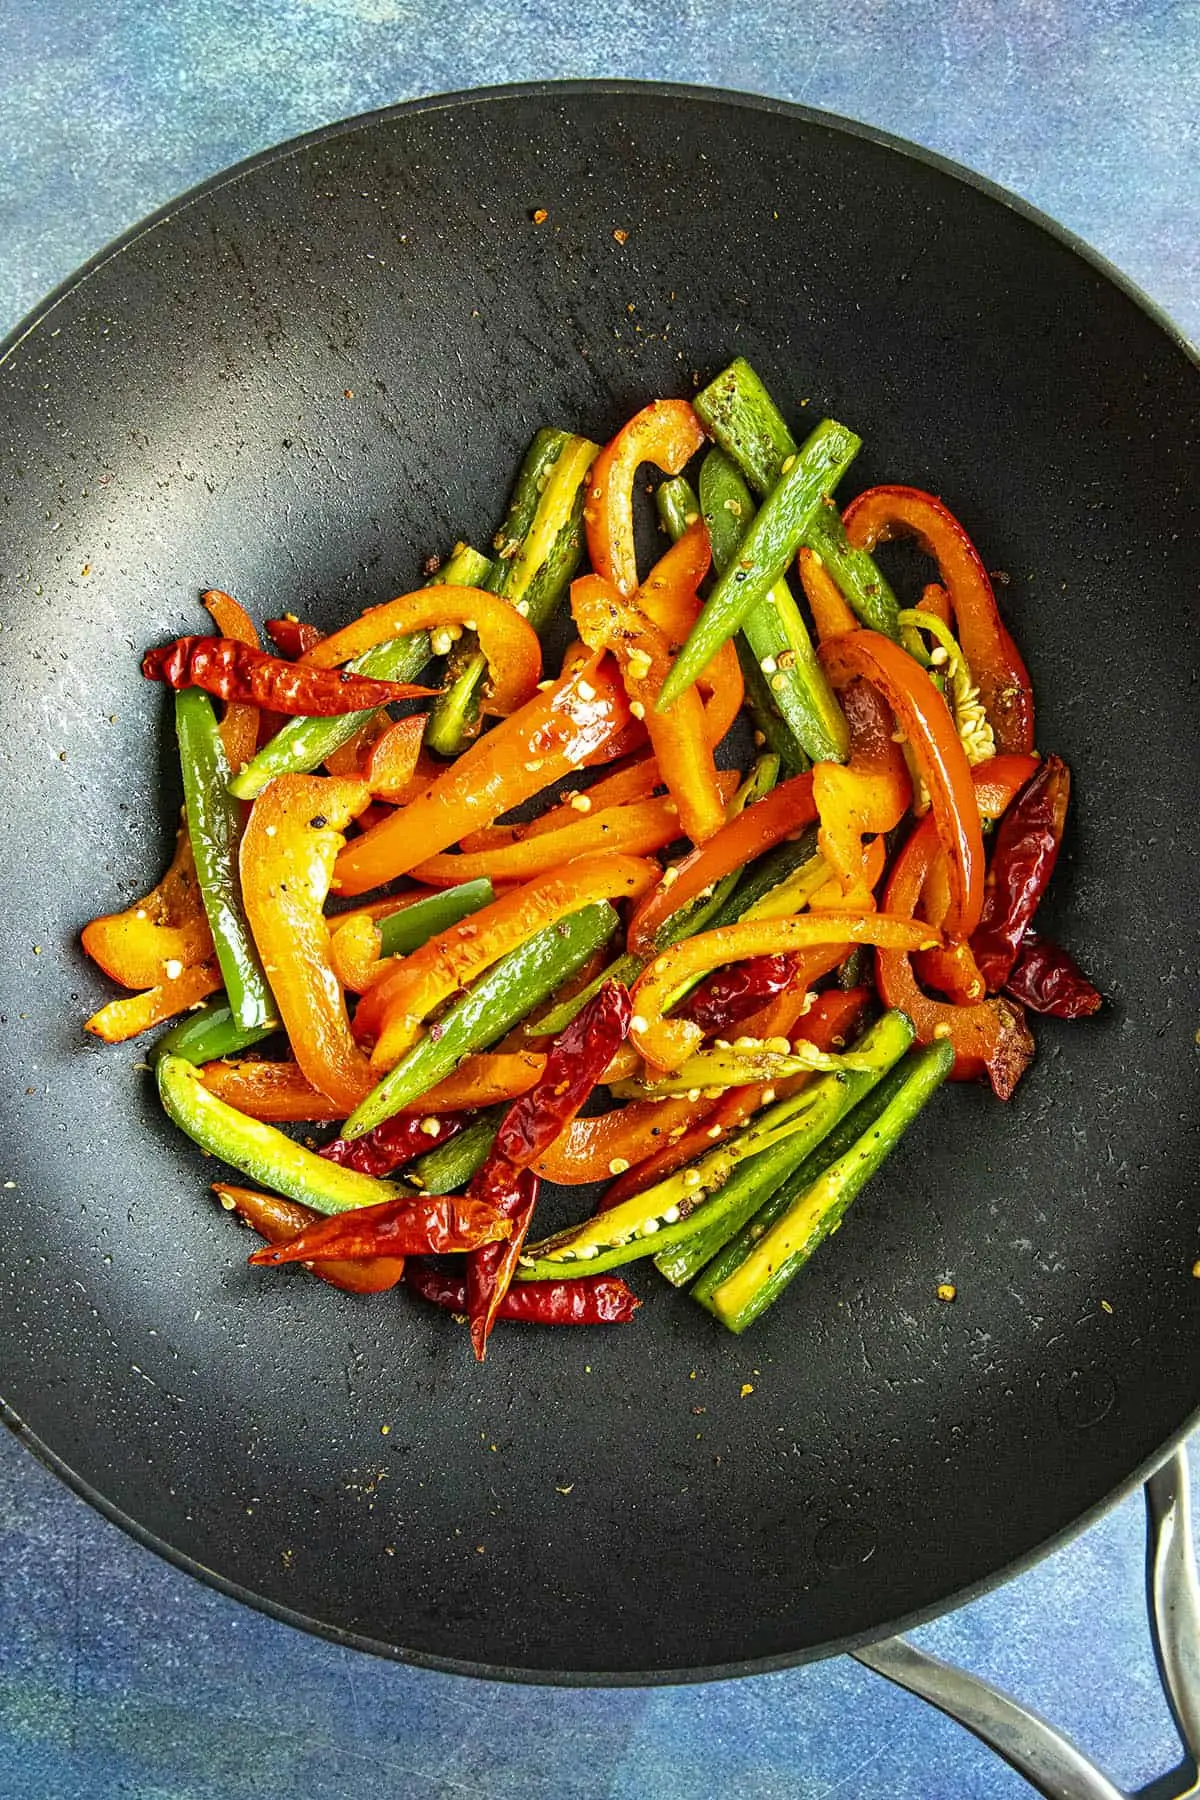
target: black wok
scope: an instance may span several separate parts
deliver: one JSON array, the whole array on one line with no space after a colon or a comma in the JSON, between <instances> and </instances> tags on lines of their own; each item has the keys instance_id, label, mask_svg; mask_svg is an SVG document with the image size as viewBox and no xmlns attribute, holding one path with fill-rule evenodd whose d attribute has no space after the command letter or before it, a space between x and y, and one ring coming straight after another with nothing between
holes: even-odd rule
<instances>
[{"instance_id":1,"label":"black wok","mask_svg":"<svg viewBox=\"0 0 1200 1800\"><path fill-rule=\"evenodd\" d=\"M446 1667L555 1680L649 1680L760 1669L858 1643L964 1598L1077 1528L1186 1429L1200 1399L1196 1073L1200 614L1195 603L1197 367L1166 325L1092 256L997 191L878 135L788 106L678 90L604 84L501 92L402 108L315 135L208 185L98 259L9 341L0 373L4 463L0 632L4 1126L0 1301L7 1420L73 1485L158 1550L248 1600L347 1642ZM245 1239L207 1196L214 1170L159 1115L137 1045L111 1051L81 1037L80 1022L110 991L75 948L80 924L156 877L178 805L160 694L137 678L139 649L197 624L196 590L221 584L261 617L288 608L327 624L410 585L425 555L496 520L511 470L536 425L563 421L601 439L649 395L683 392L741 351L801 417L833 412L867 439L851 481L905 480L944 494L1006 579L1003 601L1036 678L1041 741L1073 764L1077 799L1050 917L1111 1000L1091 1026L1040 1024L1038 1062L1007 1108L972 1087L946 1091L789 1298L740 1342L645 1271L639 1321L609 1334L500 1333L482 1371L451 1320L394 1298L359 1302L297 1275L248 1272Z\"/></svg>"}]
</instances>

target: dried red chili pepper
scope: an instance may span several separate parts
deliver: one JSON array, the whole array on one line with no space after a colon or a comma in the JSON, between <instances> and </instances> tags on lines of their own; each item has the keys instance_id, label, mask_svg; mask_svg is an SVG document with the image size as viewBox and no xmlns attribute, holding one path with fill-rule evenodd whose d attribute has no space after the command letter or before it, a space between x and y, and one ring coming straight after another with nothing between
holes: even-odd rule
<instances>
[{"instance_id":1,"label":"dried red chili pepper","mask_svg":"<svg viewBox=\"0 0 1200 1800\"><path fill-rule=\"evenodd\" d=\"M251 1255L250 1262L259 1266L326 1259L349 1260L378 1256L402 1257L407 1255L470 1251L508 1237L512 1225L492 1207L471 1196L431 1196L420 1195L355 1209L322 1219L285 1242L264 1247Z\"/></svg>"},{"instance_id":2,"label":"dried red chili pepper","mask_svg":"<svg viewBox=\"0 0 1200 1800\"><path fill-rule=\"evenodd\" d=\"M550 1325L585 1325L629 1322L642 1303L621 1279L611 1274L588 1277L520 1284L510 1288L501 1300L495 1317L502 1320ZM446 1310L462 1314L467 1308L467 1278L442 1271L426 1262L412 1260L405 1265L405 1283L424 1299Z\"/></svg>"},{"instance_id":3,"label":"dried red chili pepper","mask_svg":"<svg viewBox=\"0 0 1200 1800\"><path fill-rule=\"evenodd\" d=\"M487 1204L511 1225L511 1235L503 1242L490 1243L473 1251L467 1260L466 1305L473 1351L478 1361L485 1360L487 1340L503 1300L511 1287L537 1200L541 1180L530 1168L518 1169L493 1154L472 1181L472 1193L483 1195Z\"/></svg>"},{"instance_id":4,"label":"dried red chili pepper","mask_svg":"<svg viewBox=\"0 0 1200 1800\"><path fill-rule=\"evenodd\" d=\"M757 1012L765 1003L776 998L788 988L796 977L800 965L797 956L785 954L767 954L716 972L699 985L681 1009L683 1014L701 1026L707 1035L723 1032Z\"/></svg>"},{"instance_id":5,"label":"dried red chili pepper","mask_svg":"<svg viewBox=\"0 0 1200 1800\"><path fill-rule=\"evenodd\" d=\"M378 707L409 698L427 696L438 691L407 683L381 681L339 670L322 670L296 664L228 638L188 636L146 653L141 668L146 679L161 680L176 690L194 686L228 701L245 701L288 715L329 717Z\"/></svg>"},{"instance_id":6,"label":"dried red chili pepper","mask_svg":"<svg viewBox=\"0 0 1200 1800\"><path fill-rule=\"evenodd\" d=\"M280 619L266 621L265 629L281 656L293 661L298 660L323 639L324 633L318 628L302 620L287 617Z\"/></svg>"},{"instance_id":7,"label":"dried red chili pepper","mask_svg":"<svg viewBox=\"0 0 1200 1800\"><path fill-rule=\"evenodd\" d=\"M1102 995L1086 978L1069 953L1059 945L1027 930L1003 991L1036 1013L1071 1020L1089 1016L1097 1011L1103 1003Z\"/></svg>"},{"instance_id":8,"label":"dried red chili pepper","mask_svg":"<svg viewBox=\"0 0 1200 1800\"><path fill-rule=\"evenodd\" d=\"M426 1116L415 1114L396 1114L356 1140L336 1138L319 1150L321 1156L342 1166L377 1177L387 1177L417 1156L456 1135L466 1122L463 1116L455 1114L441 1115L431 1113Z\"/></svg>"},{"instance_id":9,"label":"dried red chili pepper","mask_svg":"<svg viewBox=\"0 0 1200 1800\"><path fill-rule=\"evenodd\" d=\"M1054 870L1061 842L1070 790L1070 771L1060 757L1048 754L1005 812L998 827L987 874L983 910L969 941L978 969L991 993L1004 988L1023 940Z\"/></svg>"}]
</instances>

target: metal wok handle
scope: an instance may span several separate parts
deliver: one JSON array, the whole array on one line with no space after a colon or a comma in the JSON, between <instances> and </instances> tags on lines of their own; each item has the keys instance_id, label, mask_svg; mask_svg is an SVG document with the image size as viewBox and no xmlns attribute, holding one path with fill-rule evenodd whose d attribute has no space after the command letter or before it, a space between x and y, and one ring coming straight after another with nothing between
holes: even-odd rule
<instances>
[{"instance_id":1,"label":"metal wok handle","mask_svg":"<svg viewBox=\"0 0 1200 1800\"><path fill-rule=\"evenodd\" d=\"M1002 1756L1046 1800L1130 1800L1076 1746L1039 1715L981 1678L928 1654L902 1638L892 1638L854 1653L859 1662L938 1708ZM1200 1755L1200 1591L1191 1532L1187 1456L1179 1448L1147 1482L1147 1598L1159 1672L1187 1756L1178 1768L1140 1791L1144 1800L1180 1800L1200 1792L1196 1766Z\"/></svg>"}]
</instances>

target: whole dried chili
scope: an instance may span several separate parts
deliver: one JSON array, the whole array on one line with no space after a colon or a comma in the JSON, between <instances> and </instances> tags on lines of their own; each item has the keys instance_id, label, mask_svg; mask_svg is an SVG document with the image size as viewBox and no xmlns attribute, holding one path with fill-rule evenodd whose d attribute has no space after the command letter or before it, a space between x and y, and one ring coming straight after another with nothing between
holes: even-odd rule
<instances>
[{"instance_id":1,"label":"whole dried chili","mask_svg":"<svg viewBox=\"0 0 1200 1800\"><path fill-rule=\"evenodd\" d=\"M682 1014L703 1028L707 1036L723 1032L757 1012L763 1005L783 992L795 978L799 966L798 957L781 954L766 954L716 972L695 989L682 1008Z\"/></svg>"},{"instance_id":2,"label":"whole dried chili","mask_svg":"<svg viewBox=\"0 0 1200 1800\"><path fill-rule=\"evenodd\" d=\"M1054 870L1061 843L1070 790L1070 772L1061 757L1047 755L1000 820L987 874L983 910L970 942L979 971L992 993L1005 987L1022 942Z\"/></svg>"},{"instance_id":3,"label":"whole dried chili","mask_svg":"<svg viewBox=\"0 0 1200 1800\"><path fill-rule=\"evenodd\" d=\"M467 1260L466 1294L472 1346L477 1361L485 1360L487 1340L504 1296L509 1292L537 1202L541 1179L530 1168L517 1169L492 1153L473 1179L471 1193L485 1195L487 1205L509 1224L511 1235L502 1243L489 1244L474 1250Z\"/></svg>"},{"instance_id":4,"label":"whole dried chili","mask_svg":"<svg viewBox=\"0 0 1200 1800\"><path fill-rule=\"evenodd\" d=\"M253 1265L267 1266L322 1259L351 1260L382 1255L390 1257L467 1251L507 1238L513 1226L496 1209L471 1196L441 1196L421 1195L355 1208L318 1221L283 1242L262 1247L248 1258Z\"/></svg>"},{"instance_id":5,"label":"whole dried chili","mask_svg":"<svg viewBox=\"0 0 1200 1800\"><path fill-rule=\"evenodd\" d=\"M320 1215L312 1209L290 1200L227 1183L213 1183L213 1191L227 1210L233 1210L262 1237L270 1243L285 1242L319 1219ZM378 1257L354 1261L326 1259L310 1264L311 1273L327 1283L344 1291L363 1294L388 1291L402 1279L405 1265L401 1257Z\"/></svg>"},{"instance_id":6,"label":"whole dried chili","mask_svg":"<svg viewBox=\"0 0 1200 1800\"><path fill-rule=\"evenodd\" d=\"M496 1319L550 1325L585 1325L629 1322L642 1303L619 1276L605 1275L518 1285L507 1290L496 1311ZM410 1261L405 1268L405 1283L425 1300L446 1310L464 1315L467 1305L467 1282L464 1276L448 1273L422 1261Z\"/></svg>"},{"instance_id":7,"label":"whole dried chili","mask_svg":"<svg viewBox=\"0 0 1200 1800\"><path fill-rule=\"evenodd\" d=\"M286 617L279 619L266 621L265 629L281 656L294 661L305 655L319 643L325 634L311 624L296 618Z\"/></svg>"},{"instance_id":8,"label":"whole dried chili","mask_svg":"<svg viewBox=\"0 0 1200 1800\"><path fill-rule=\"evenodd\" d=\"M1016 959L1005 981L1004 992L1036 1013L1071 1020L1089 1016L1097 1011L1103 1003L1102 995L1087 979L1068 952L1057 944L1028 930L1022 940Z\"/></svg>"},{"instance_id":9,"label":"whole dried chili","mask_svg":"<svg viewBox=\"0 0 1200 1800\"><path fill-rule=\"evenodd\" d=\"M389 1176L415 1157L456 1135L466 1121L462 1116L453 1114L442 1116L431 1112L425 1115L394 1115L359 1139L351 1140L336 1138L321 1148L320 1155L338 1164L375 1176Z\"/></svg>"},{"instance_id":10,"label":"whole dried chili","mask_svg":"<svg viewBox=\"0 0 1200 1800\"><path fill-rule=\"evenodd\" d=\"M164 682L175 690L196 687L228 701L243 701L289 715L329 717L373 708L409 698L426 696L438 691L406 683L381 681L340 671L312 669L266 653L230 638L187 636L147 653L141 664L145 678Z\"/></svg>"}]
</instances>

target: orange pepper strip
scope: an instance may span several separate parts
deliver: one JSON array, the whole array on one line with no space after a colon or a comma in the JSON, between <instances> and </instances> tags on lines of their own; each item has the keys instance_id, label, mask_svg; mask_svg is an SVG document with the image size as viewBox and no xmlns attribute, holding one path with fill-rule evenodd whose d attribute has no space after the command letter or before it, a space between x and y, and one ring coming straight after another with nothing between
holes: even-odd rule
<instances>
[{"instance_id":1,"label":"orange pepper strip","mask_svg":"<svg viewBox=\"0 0 1200 1800\"><path fill-rule=\"evenodd\" d=\"M656 400L636 414L598 455L589 477L584 516L589 557L593 569L626 597L633 596L638 586L633 524L633 488L638 467L648 461L670 476L678 475L705 441L705 434L690 403L677 399Z\"/></svg>"},{"instance_id":2,"label":"orange pepper strip","mask_svg":"<svg viewBox=\"0 0 1200 1800\"><path fill-rule=\"evenodd\" d=\"M329 774L340 777L363 779L363 765L373 746L391 729L393 722L386 710L381 710L370 717L364 725L347 742L330 752L324 765Z\"/></svg>"},{"instance_id":3,"label":"orange pepper strip","mask_svg":"<svg viewBox=\"0 0 1200 1800\"><path fill-rule=\"evenodd\" d=\"M937 618L950 629L953 629L953 617L948 593L944 587L936 583L931 583L924 587L921 600L921 609Z\"/></svg>"},{"instance_id":4,"label":"orange pepper strip","mask_svg":"<svg viewBox=\"0 0 1200 1800\"><path fill-rule=\"evenodd\" d=\"M697 520L665 553L640 586L636 598L639 608L665 633L672 656L677 653L686 640L703 607L697 590L711 563L709 535L703 520ZM705 733L711 747L721 742L740 712L744 696L744 684L734 642L729 638L718 650L698 679L698 686L708 697L705 702Z\"/></svg>"},{"instance_id":5,"label":"orange pepper strip","mask_svg":"<svg viewBox=\"0 0 1200 1800\"><path fill-rule=\"evenodd\" d=\"M683 1130L673 1125L665 1127L671 1140L639 1162L607 1189L597 1210L605 1210L647 1188L705 1152L759 1109L771 1096L781 1098L802 1088L808 1077L801 1074L784 1082L757 1082L728 1090L720 1099L693 1112L693 1125ZM778 996L756 1017L755 1036L788 1035L793 1043L804 1040L825 1051L843 1045L869 1000L868 989L832 990L809 1003L807 983L828 969L800 977L795 987ZM657 1110L664 1115L670 1102L662 1102ZM805 952L805 959L814 957L814 952ZM747 1033L751 1033L751 1021L746 1022Z\"/></svg>"},{"instance_id":6,"label":"orange pepper strip","mask_svg":"<svg viewBox=\"0 0 1200 1800\"><path fill-rule=\"evenodd\" d=\"M441 584L404 595L366 611L357 620L324 638L299 660L308 667L332 669L382 642L456 622L475 630L490 671L489 690L484 690L483 711L505 717L526 702L535 691L541 672L541 647L535 631L511 603L482 589Z\"/></svg>"},{"instance_id":7,"label":"orange pepper strip","mask_svg":"<svg viewBox=\"0 0 1200 1800\"><path fill-rule=\"evenodd\" d=\"M515 825L486 827L461 839L461 849L468 853L507 845L575 823L584 815L650 797L662 782L654 757L643 754L588 788L585 793L561 797L561 803L529 822ZM587 805L577 804L586 797Z\"/></svg>"},{"instance_id":8,"label":"orange pepper strip","mask_svg":"<svg viewBox=\"0 0 1200 1800\"><path fill-rule=\"evenodd\" d=\"M948 706L922 667L897 644L877 632L861 630L834 637L822 645L819 653L835 688L844 689L856 677L863 677L880 690L912 746L929 794L938 836L948 854L951 903L945 921L947 937L968 938L978 922L982 908L985 864L982 837L970 768Z\"/></svg>"},{"instance_id":9,"label":"orange pepper strip","mask_svg":"<svg viewBox=\"0 0 1200 1800\"><path fill-rule=\"evenodd\" d=\"M1000 751L1027 754L1034 748L1034 706L1031 682L1015 642L1001 620L992 585L979 554L960 523L939 498L918 489L900 485L875 487L859 495L844 512L845 529L852 544L870 551L881 541L912 536L936 562L953 610L957 637L976 684Z\"/></svg>"},{"instance_id":10,"label":"orange pepper strip","mask_svg":"<svg viewBox=\"0 0 1200 1800\"><path fill-rule=\"evenodd\" d=\"M204 962L182 971L176 978L143 992L122 997L109 1003L85 1022L83 1029L109 1043L119 1043L135 1037L196 1004L222 987L223 979L216 962Z\"/></svg>"},{"instance_id":11,"label":"orange pepper strip","mask_svg":"<svg viewBox=\"0 0 1200 1800\"><path fill-rule=\"evenodd\" d=\"M215 1061L202 1066L200 1076L205 1088L252 1118L275 1123L340 1121L344 1116L335 1102L311 1085L296 1062L247 1058L239 1061ZM482 1053L465 1057L457 1069L443 1081L401 1111L424 1116L472 1110L512 1098L533 1088L542 1073L545 1057L535 1051Z\"/></svg>"},{"instance_id":12,"label":"orange pepper strip","mask_svg":"<svg viewBox=\"0 0 1200 1800\"><path fill-rule=\"evenodd\" d=\"M774 919L742 921L682 939L659 954L637 980L631 992L635 1009L629 1037L646 1061L663 1070L676 1070L703 1041L703 1029L690 1020L663 1017L676 992L688 979L729 963L755 956L801 950L824 944L863 943L909 951L929 947L942 940L936 928L913 918L911 907L906 917L889 912L859 913L833 911Z\"/></svg>"},{"instance_id":13,"label":"orange pepper strip","mask_svg":"<svg viewBox=\"0 0 1200 1800\"><path fill-rule=\"evenodd\" d=\"M677 1127L686 1126L696 1118L697 1104L682 1096L662 1101L629 1102L602 1115L573 1120L533 1167L542 1177L565 1186L608 1179L649 1155L655 1148L666 1143L667 1135Z\"/></svg>"},{"instance_id":14,"label":"orange pepper strip","mask_svg":"<svg viewBox=\"0 0 1200 1800\"><path fill-rule=\"evenodd\" d=\"M858 620L818 554L806 546L798 552L798 567L802 587L811 611L818 640L821 644L835 636L858 629Z\"/></svg>"},{"instance_id":15,"label":"orange pepper strip","mask_svg":"<svg viewBox=\"0 0 1200 1800\"><path fill-rule=\"evenodd\" d=\"M226 1209L236 1211L267 1243L280 1243L293 1238L322 1217L318 1212L294 1201L225 1183L214 1183L211 1188ZM340 1290L356 1293L376 1293L390 1290L403 1278L404 1258L379 1256L354 1260L321 1258L306 1265L310 1272Z\"/></svg>"},{"instance_id":16,"label":"orange pepper strip","mask_svg":"<svg viewBox=\"0 0 1200 1800\"><path fill-rule=\"evenodd\" d=\"M476 741L415 799L348 845L338 859L334 886L354 896L410 871L423 859L443 849L576 770L591 756L613 744L631 718L618 671L610 658L590 658Z\"/></svg>"},{"instance_id":17,"label":"orange pepper strip","mask_svg":"<svg viewBox=\"0 0 1200 1800\"><path fill-rule=\"evenodd\" d=\"M627 949L635 955L646 956L654 951L656 934L668 918L722 878L813 821L816 816L811 775L806 773L779 784L769 795L747 807L703 845L679 862L669 882L660 882L635 911L627 932Z\"/></svg>"},{"instance_id":18,"label":"orange pepper strip","mask_svg":"<svg viewBox=\"0 0 1200 1800\"><path fill-rule=\"evenodd\" d=\"M704 707L699 694L690 688L664 712L656 711L656 702L672 663L666 636L639 608L596 575L576 579L571 588L571 611L583 640L596 650L609 649L617 659L632 708L643 717L661 774L679 809L680 825L694 843L704 842L725 824L724 807L718 792L712 750L706 736Z\"/></svg>"},{"instance_id":19,"label":"orange pepper strip","mask_svg":"<svg viewBox=\"0 0 1200 1800\"><path fill-rule=\"evenodd\" d=\"M862 839L868 834L888 832L899 823L911 802L912 789L904 756L892 736L893 716L877 691L866 682L854 681L840 695L850 728L851 754L848 764L821 761L813 766L813 794L819 817L818 845L822 855L840 881L846 899L858 905L869 890Z\"/></svg>"},{"instance_id":20,"label":"orange pepper strip","mask_svg":"<svg viewBox=\"0 0 1200 1800\"><path fill-rule=\"evenodd\" d=\"M373 799L381 799L393 804L402 803L410 790L420 762L426 717L418 712L390 724L370 745L363 759L361 773L369 788ZM432 780L437 772L431 761L426 759L430 772L428 779Z\"/></svg>"},{"instance_id":21,"label":"orange pepper strip","mask_svg":"<svg viewBox=\"0 0 1200 1800\"><path fill-rule=\"evenodd\" d=\"M256 752L260 723L260 708L244 702L226 702L219 731L231 772L236 775ZM233 597L219 590L208 590L202 596L202 602L216 623L220 635L246 644L256 649L260 648L259 635L247 613Z\"/></svg>"},{"instance_id":22,"label":"orange pepper strip","mask_svg":"<svg viewBox=\"0 0 1200 1800\"><path fill-rule=\"evenodd\" d=\"M82 947L107 975L129 989L145 989L168 982L168 965L192 968L213 956L212 939L199 888L189 834L185 823L179 829L172 861L156 887L124 911L92 920L81 932Z\"/></svg>"},{"instance_id":23,"label":"orange pepper strip","mask_svg":"<svg viewBox=\"0 0 1200 1800\"><path fill-rule=\"evenodd\" d=\"M330 962L330 926L323 913L335 859L344 842L343 829L368 802L368 791L361 781L287 773L268 784L253 804L240 849L240 873L247 918L295 1057L311 1083L348 1113L376 1083L363 1053L353 1039L344 996Z\"/></svg>"},{"instance_id":24,"label":"orange pepper strip","mask_svg":"<svg viewBox=\"0 0 1200 1800\"><path fill-rule=\"evenodd\" d=\"M424 1019L441 1003L536 932L589 903L638 896L657 878L657 865L629 856L607 854L584 858L569 867L556 861L554 872L526 884L437 934L409 955L388 961L360 1004L354 1025L357 1036L376 1039L371 1065L380 1070L391 1068L419 1036Z\"/></svg>"}]
</instances>

